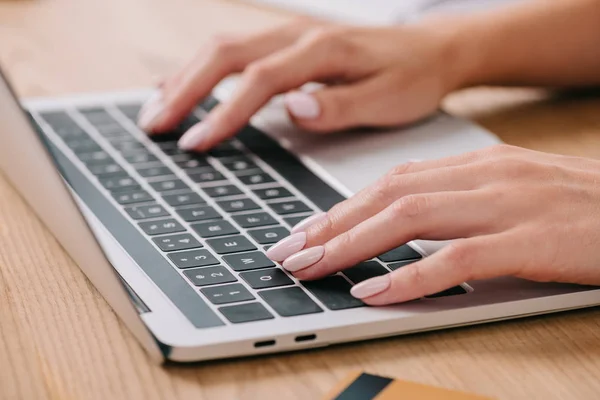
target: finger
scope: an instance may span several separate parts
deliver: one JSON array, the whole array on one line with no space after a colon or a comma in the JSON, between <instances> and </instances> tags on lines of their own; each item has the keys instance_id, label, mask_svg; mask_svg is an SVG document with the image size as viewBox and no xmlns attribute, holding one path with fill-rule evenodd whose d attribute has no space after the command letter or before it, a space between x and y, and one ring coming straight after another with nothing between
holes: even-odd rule
<instances>
[{"instance_id":1,"label":"finger","mask_svg":"<svg viewBox=\"0 0 600 400\"><path fill-rule=\"evenodd\" d=\"M310 225L304 228L306 233L306 245L310 247L324 243L339 235L380 212L392 204L406 196L422 194L473 190L485 186L490 180L490 175L483 171L478 162L473 164L460 165L403 174L390 173L385 176L373 185L347 200L334 206L331 210ZM303 227L299 229L294 228L293 233L300 232ZM409 163L406 168L413 168Z\"/></svg>"},{"instance_id":2,"label":"finger","mask_svg":"<svg viewBox=\"0 0 600 400\"><path fill-rule=\"evenodd\" d=\"M312 247L323 244L380 212L394 202L408 195L470 190L485 182L485 178L474 173L475 169L465 165L402 175L388 174L374 184L358 193L347 200L336 205L326 213L317 214L302 222L292 230L292 235L275 244L266 254L273 260L279 262L305 247Z\"/></svg>"},{"instance_id":3,"label":"finger","mask_svg":"<svg viewBox=\"0 0 600 400\"><path fill-rule=\"evenodd\" d=\"M244 38L220 37L201 50L192 62L187 65L181 72L168 79L161 91L159 96L154 98L145 105L140 113L139 124L141 128L151 133L158 133L172 129L190 112L201 99L205 98L222 79L231 74L242 71L250 63L289 45L295 42L308 27L315 23L304 22L291 24L274 30Z\"/></svg>"},{"instance_id":4,"label":"finger","mask_svg":"<svg viewBox=\"0 0 600 400\"><path fill-rule=\"evenodd\" d=\"M327 39L317 36L312 40L302 40L292 46L270 55L248 67L242 76L240 83L235 93L229 102L221 104L214 109L205 121L190 129L181 139L180 146L186 150L204 151L234 134L247 124L250 118L275 95L298 87L308 82L325 77L338 75L346 66L343 53L333 51Z\"/></svg>"},{"instance_id":5,"label":"finger","mask_svg":"<svg viewBox=\"0 0 600 400\"><path fill-rule=\"evenodd\" d=\"M288 258L282 263L284 267L295 274L300 279L317 279L347 268L415 239L438 240L446 240L464 238L484 234L489 234L506 229L506 224L498 208L493 203L494 192L479 190L475 191L451 192L408 196L398 200L381 212L327 242L322 246L311 247Z\"/></svg>"},{"instance_id":6,"label":"finger","mask_svg":"<svg viewBox=\"0 0 600 400\"><path fill-rule=\"evenodd\" d=\"M438 104L433 104L429 107L414 108L404 102L402 96L398 96L397 91L389 89L395 86L396 77L390 74L380 74L365 80L330 87L309 93L303 92L294 92L285 96L286 107L293 121L302 128L311 131L325 133L362 126L385 127L404 125L418 120L434 111Z\"/></svg>"},{"instance_id":7,"label":"finger","mask_svg":"<svg viewBox=\"0 0 600 400\"><path fill-rule=\"evenodd\" d=\"M365 281L353 287L351 293L368 304L377 306L405 302L437 293L467 281L492 278L517 274L524 262L520 257L518 252L514 251L518 244L515 235L507 232L499 234L482 236L457 241L436 253L417 262L398 269L392 273Z\"/></svg>"}]
</instances>

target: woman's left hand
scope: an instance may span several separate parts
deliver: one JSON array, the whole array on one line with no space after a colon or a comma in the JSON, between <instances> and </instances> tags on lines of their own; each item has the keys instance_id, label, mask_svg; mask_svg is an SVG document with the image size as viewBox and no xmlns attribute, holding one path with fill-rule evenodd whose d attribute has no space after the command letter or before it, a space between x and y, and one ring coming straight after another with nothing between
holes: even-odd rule
<instances>
[{"instance_id":1,"label":"woman's left hand","mask_svg":"<svg viewBox=\"0 0 600 400\"><path fill-rule=\"evenodd\" d=\"M328 213L313 217L295 229L292 235L271 249L267 254L302 280L317 279L345 269L415 239L455 241L435 254L383 276L371 279L353 287L352 294L372 305L382 305L407 301L438 292L466 281L504 276L512 276L537 281L552 281L600 285L600 161L554 155L502 145L450 158L400 165L373 185L331 209Z\"/></svg>"}]
</instances>

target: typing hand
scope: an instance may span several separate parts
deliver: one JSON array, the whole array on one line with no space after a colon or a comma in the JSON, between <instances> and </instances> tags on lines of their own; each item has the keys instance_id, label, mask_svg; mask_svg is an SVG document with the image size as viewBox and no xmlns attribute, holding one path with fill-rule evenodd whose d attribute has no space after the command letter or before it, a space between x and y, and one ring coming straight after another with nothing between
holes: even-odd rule
<instances>
[{"instance_id":1,"label":"typing hand","mask_svg":"<svg viewBox=\"0 0 600 400\"><path fill-rule=\"evenodd\" d=\"M292 24L253 36L235 39L229 38L215 40L208 47L201 50L194 61L162 84L158 95L145 105L140 114L139 125L149 133L161 133L175 127L200 100L207 96L218 83L229 74L241 72L241 79L237 91L229 102L216 107L204 121L190 129L180 140L180 147L187 150L204 151L233 135L248 122L251 117L275 95L288 92L285 102L290 115L296 124L307 130L317 132L330 132L358 126L385 126L406 124L422 118L435 110L443 96L461 84L452 43L452 29L438 23L432 30L425 25L388 28L354 28L330 25L303 20ZM308 94L297 89L310 81L330 84L322 89Z\"/></svg>"},{"instance_id":2,"label":"typing hand","mask_svg":"<svg viewBox=\"0 0 600 400\"><path fill-rule=\"evenodd\" d=\"M375 184L336 206L327 213L315 216L296 227L292 235L271 248L267 254L299 279L308 280L320 278L352 266L415 239L440 240L456 240L438 252L418 262L402 267L387 275L371 279L353 287L351 294L374 306L407 301L436 293L466 281L504 276L512 276L538 281L551 281L600 285L600 161L547 154L502 145L455 157L398 166Z\"/></svg>"}]
</instances>

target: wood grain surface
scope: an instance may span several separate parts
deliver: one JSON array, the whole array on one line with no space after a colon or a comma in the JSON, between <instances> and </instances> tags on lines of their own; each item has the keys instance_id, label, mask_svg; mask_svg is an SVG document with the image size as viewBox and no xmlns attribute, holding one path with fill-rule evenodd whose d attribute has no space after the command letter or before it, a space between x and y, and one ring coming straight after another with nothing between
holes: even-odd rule
<instances>
[{"instance_id":1,"label":"wood grain surface","mask_svg":"<svg viewBox=\"0 0 600 400\"><path fill-rule=\"evenodd\" d=\"M354 369L507 399L591 399L600 397L600 309L353 344L297 353L184 366L159 366L152 364L136 341L16 192L0 176L0 399L317 399ZM0 62L10 74L21 96L35 96L146 87L190 58L211 35L226 32L246 32L286 22L291 15L232 2L213 0L0 0ZM539 150L600 158L600 97L597 92L559 97L541 91L481 88L454 94L445 101L447 111L474 119L509 143Z\"/></svg>"}]
</instances>

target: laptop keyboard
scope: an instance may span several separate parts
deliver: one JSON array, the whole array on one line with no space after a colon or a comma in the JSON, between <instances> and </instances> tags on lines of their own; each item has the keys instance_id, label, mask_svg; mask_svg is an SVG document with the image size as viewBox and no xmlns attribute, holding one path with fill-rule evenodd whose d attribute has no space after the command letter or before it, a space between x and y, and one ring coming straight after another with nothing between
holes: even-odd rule
<instances>
[{"instance_id":1,"label":"laptop keyboard","mask_svg":"<svg viewBox=\"0 0 600 400\"><path fill-rule=\"evenodd\" d=\"M57 159L68 182L129 253L196 327L203 328L231 323L241 323L361 307L365 304L349 295L351 285L419 260L422 256L406 245L336 275L314 282L299 282L286 271L266 257L265 252L270 246L289 235L291 227L316 212L327 209L345 199L264 134L248 126L237 138L223 143L205 154L194 154L182 151L176 146L180 135L199 120L197 116L189 116L176 131L154 138L148 138L134 126L141 106L134 104L42 112L32 117L50 139L51 149ZM218 103L209 97L195 114L201 115ZM453 295L466 292L461 286L447 292ZM83 183L82 171L88 181Z\"/></svg>"}]
</instances>

